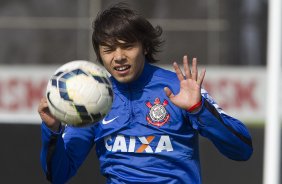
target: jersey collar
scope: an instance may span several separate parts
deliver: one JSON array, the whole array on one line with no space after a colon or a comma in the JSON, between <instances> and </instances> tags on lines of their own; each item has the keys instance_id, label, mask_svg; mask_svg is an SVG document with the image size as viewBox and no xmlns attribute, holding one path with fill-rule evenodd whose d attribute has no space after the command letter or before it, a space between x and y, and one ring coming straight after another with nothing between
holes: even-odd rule
<instances>
[{"instance_id":1,"label":"jersey collar","mask_svg":"<svg viewBox=\"0 0 282 184\"><path fill-rule=\"evenodd\" d=\"M149 81L151 81L151 79L155 70L155 68L146 61L145 62L144 67L142 72L138 79L135 80L135 81L128 83L122 83L118 82L115 78L111 76L110 78L113 85L113 88L117 88L117 89L122 91L126 91L131 90L129 91L136 90L142 90Z\"/></svg>"}]
</instances>

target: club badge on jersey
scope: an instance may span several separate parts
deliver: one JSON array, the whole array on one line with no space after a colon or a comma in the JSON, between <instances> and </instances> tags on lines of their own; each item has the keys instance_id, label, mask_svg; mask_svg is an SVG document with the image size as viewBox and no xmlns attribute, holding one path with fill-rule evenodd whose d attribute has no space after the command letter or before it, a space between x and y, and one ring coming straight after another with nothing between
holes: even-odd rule
<instances>
[{"instance_id":1,"label":"club badge on jersey","mask_svg":"<svg viewBox=\"0 0 282 184\"><path fill-rule=\"evenodd\" d=\"M165 106L169 103L167 102L169 101L165 100L161 103L160 99L158 98L156 98L153 105L148 101L147 100L146 105L150 110L147 116L146 117L146 121L147 119L148 123L153 125L159 127L163 126L169 119L171 114L167 113Z\"/></svg>"}]
</instances>

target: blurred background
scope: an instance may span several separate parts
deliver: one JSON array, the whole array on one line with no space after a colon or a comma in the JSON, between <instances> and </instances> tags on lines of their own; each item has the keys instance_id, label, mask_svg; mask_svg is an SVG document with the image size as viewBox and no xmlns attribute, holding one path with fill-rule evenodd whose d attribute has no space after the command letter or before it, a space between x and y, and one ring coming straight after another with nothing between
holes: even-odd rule
<instances>
[{"instance_id":1,"label":"blurred background","mask_svg":"<svg viewBox=\"0 0 282 184\"><path fill-rule=\"evenodd\" d=\"M159 25L164 29L163 37L165 41L161 52L158 56L159 60L158 65L170 69L173 61L182 62L183 55L187 53L190 57L197 57L200 65L207 68L207 73L204 86L223 108L225 112L243 121L249 129L253 138L254 154L248 162L236 162L223 157L207 139L201 138L200 144L203 184L219 184L223 183L234 184L253 184L262 183L265 112L267 20L267 0L157 0L132 0L127 3L138 11L154 25ZM0 183L48 183L45 178L40 165L40 150L41 144L40 119L37 113L37 108L40 98L44 95L48 79L58 66L73 60L88 60L96 62L96 57L93 51L91 40L92 28L92 22L99 11L112 4L121 1L97 0L24 0L0 0L0 137L1 150L0 155ZM99 163L93 149L78 173L69 183L73 184L80 183L104 183L105 179L99 174Z\"/></svg>"}]
</instances>

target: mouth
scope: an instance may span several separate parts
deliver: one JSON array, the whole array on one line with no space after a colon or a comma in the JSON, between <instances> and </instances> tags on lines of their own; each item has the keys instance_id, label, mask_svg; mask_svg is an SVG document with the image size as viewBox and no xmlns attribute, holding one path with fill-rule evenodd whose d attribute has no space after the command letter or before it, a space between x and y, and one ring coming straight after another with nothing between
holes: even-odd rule
<instances>
[{"instance_id":1,"label":"mouth","mask_svg":"<svg viewBox=\"0 0 282 184\"><path fill-rule=\"evenodd\" d=\"M119 72L123 72L126 71L132 67L129 65L123 65L121 66L115 66L114 69L115 70Z\"/></svg>"}]
</instances>

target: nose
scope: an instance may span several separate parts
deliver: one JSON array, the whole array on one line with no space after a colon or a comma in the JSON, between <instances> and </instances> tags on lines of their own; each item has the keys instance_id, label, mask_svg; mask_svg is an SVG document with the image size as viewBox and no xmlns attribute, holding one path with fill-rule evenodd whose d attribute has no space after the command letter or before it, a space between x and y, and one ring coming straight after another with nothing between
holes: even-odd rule
<instances>
[{"instance_id":1,"label":"nose","mask_svg":"<svg viewBox=\"0 0 282 184\"><path fill-rule=\"evenodd\" d=\"M117 47L114 53L114 61L121 61L125 59L125 57L123 49L122 49L118 47Z\"/></svg>"}]
</instances>

